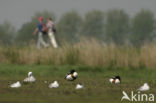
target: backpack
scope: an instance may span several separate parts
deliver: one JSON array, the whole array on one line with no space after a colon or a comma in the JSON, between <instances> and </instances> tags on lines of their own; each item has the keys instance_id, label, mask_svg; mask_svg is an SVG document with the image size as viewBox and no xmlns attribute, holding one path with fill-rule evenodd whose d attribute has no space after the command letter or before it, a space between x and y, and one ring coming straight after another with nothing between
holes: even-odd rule
<instances>
[{"instance_id":1,"label":"backpack","mask_svg":"<svg viewBox=\"0 0 156 103\"><path fill-rule=\"evenodd\" d=\"M52 30L56 35L56 27L55 29L53 26Z\"/></svg>"},{"instance_id":2,"label":"backpack","mask_svg":"<svg viewBox=\"0 0 156 103\"><path fill-rule=\"evenodd\" d=\"M43 22L41 25L42 25L42 29L44 34L47 34L48 31L46 26Z\"/></svg>"}]
</instances>

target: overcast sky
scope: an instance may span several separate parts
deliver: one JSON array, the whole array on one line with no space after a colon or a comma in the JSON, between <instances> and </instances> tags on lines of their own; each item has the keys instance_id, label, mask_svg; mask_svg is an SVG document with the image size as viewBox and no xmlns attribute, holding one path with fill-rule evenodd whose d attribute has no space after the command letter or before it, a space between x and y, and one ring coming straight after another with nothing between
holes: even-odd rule
<instances>
[{"instance_id":1,"label":"overcast sky","mask_svg":"<svg viewBox=\"0 0 156 103\"><path fill-rule=\"evenodd\" d=\"M103 11L107 11L108 9L115 8L121 8L123 9L132 16L142 8L150 9L151 10L156 14L156 0L0 0L0 23L4 22L6 20L10 21L12 23L18 28L24 23L30 20L31 16L33 16L36 11L42 11L46 10L54 12L56 15L58 17L65 12L73 9L79 11L82 15L86 12L93 9L98 9Z\"/></svg>"}]
</instances>

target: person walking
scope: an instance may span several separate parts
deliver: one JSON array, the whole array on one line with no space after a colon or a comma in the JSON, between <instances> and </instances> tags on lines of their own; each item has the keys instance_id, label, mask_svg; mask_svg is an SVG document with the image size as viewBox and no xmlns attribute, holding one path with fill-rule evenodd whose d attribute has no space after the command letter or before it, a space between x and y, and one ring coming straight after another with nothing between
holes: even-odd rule
<instances>
[{"instance_id":1,"label":"person walking","mask_svg":"<svg viewBox=\"0 0 156 103\"><path fill-rule=\"evenodd\" d=\"M50 43L54 46L52 47L57 48L58 47L55 37L55 35L54 35L56 31L54 28L54 23L51 18L48 18L46 26L47 26L48 35L50 40Z\"/></svg>"},{"instance_id":2,"label":"person walking","mask_svg":"<svg viewBox=\"0 0 156 103\"><path fill-rule=\"evenodd\" d=\"M37 47L39 50L42 44L44 47L48 47L48 44L44 41L43 36L43 35L47 33L47 29L46 26L43 21L43 17L39 17L38 19L39 23L37 28L35 30L33 34L36 35L38 31L38 39L37 43Z\"/></svg>"}]
</instances>

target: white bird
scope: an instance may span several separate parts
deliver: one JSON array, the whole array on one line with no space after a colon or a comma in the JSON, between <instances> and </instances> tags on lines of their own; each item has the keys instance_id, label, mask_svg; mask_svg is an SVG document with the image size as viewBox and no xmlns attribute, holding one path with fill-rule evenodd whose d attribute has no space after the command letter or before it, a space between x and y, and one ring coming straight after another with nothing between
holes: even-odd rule
<instances>
[{"instance_id":1,"label":"white bird","mask_svg":"<svg viewBox=\"0 0 156 103\"><path fill-rule=\"evenodd\" d=\"M121 100L122 101L124 99L131 101L126 92L124 90L123 92L123 96Z\"/></svg>"},{"instance_id":2,"label":"white bird","mask_svg":"<svg viewBox=\"0 0 156 103\"><path fill-rule=\"evenodd\" d=\"M77 84L75 89L83 89L85 87L83 85Z\"/></svg>"},{"instance_id":3,"label":"white bird","mask_svg":"<svg viewBox=\"0 0 156 103\"><path fill-rule=\"evenodd\" d=\"M145 84L139 88L138 91L146 91L150 89L149 85L147 83L143 83Z\"/></svg>"},{"instance_id":4,"label":"white bird","mask_svg":"<svg viewBox=\"0 0 156 103\"><path fill-rule=\"evenodd\" d=\"M59 83L56 81L55 81L49 85L49 88L58 88L59 87Z\"/></svg>"},{"instance_id":5,"label":"white bird","mask_svg":"<svg viewBox=\"0 0 156 103\"><path fill-rule=\"evenodd\" d=\"M72 74L67 74L69 75L66 75L65 79L71 81L73 80Z\"/></svg>"},{"instance_id":6,"label":"white bird","mask_svg":"<svg viewBox=\"0 0 156 103\"><path fill-rule=\"evenodd\" d=\"M110 83L118 84L122 81L121 80L120 76L114 76L116 77L112 78L109 79Z\"/></svg>"},{"instance_id":7,"label":"white bird","mask_svg":"<svg viewBox=\"0 0 156 103\"><path fill-rule=\"evenodd\" d=\"M69 74L66 75L65 79L71 81L75 80L78 76L78 74L75 70L71 70Z\"/></svg>"},{"instance_id":8,"label":"white bird","mask_svg":"<svg viewBox=\"0 0 156 103\"><path fill-rule=\"evenodd\" d=\"M11 88L17 88L21 87L21 84L18 80L17 82L10 85Z\"/></svg>"},{"instance_id":9,"label":"white bird","mask_svg":"<svg viewBox=\"0 0 156 103\"><path fill-rule=\"evenodd\" d=\"M32 74L32 72L28 72L28 77L23 80L24 82L29 83L35 82L36 80Z\"/></svg>"}]
</instances>

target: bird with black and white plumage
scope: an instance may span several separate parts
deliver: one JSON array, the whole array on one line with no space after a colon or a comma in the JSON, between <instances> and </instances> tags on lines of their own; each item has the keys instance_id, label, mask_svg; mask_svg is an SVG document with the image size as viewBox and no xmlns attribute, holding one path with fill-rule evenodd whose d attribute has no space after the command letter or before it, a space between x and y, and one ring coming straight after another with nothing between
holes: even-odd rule
<instances>
[{"instance_id":1,"label":"bird with black and white plumage","mask_svg":"<svg viewBox=\"0 0 156 103\"><path fill-rule=\"evenodd\" d=\"M121 83L121 79L120 76L116 76L114 77L109 79L110 83L114 84L118 84Z\"/></svg>"},{"instance_id":2,"label":"bird with black and white plumage","mask_svg":"<svg viewBox=\"0 0 156 103\"><path fill-rule=\"evenodd\" d=\"M77 80L78 74L74 69L72 69L69 74L68 73L65 77L66 80L70 81L74 81L76 78Z\"/></svg>"}]
</instances>

